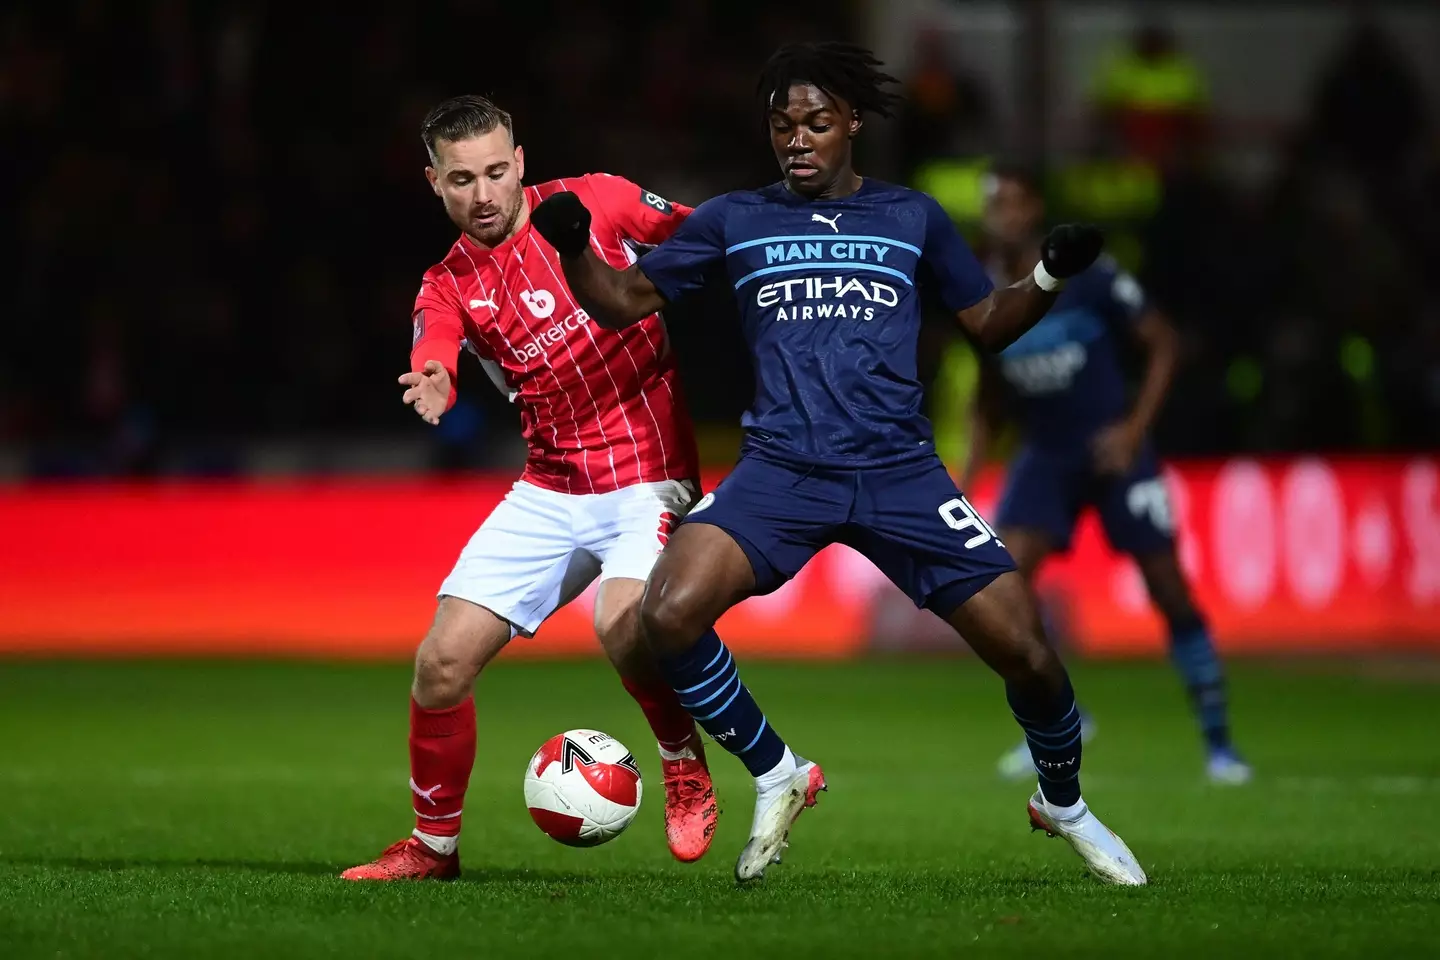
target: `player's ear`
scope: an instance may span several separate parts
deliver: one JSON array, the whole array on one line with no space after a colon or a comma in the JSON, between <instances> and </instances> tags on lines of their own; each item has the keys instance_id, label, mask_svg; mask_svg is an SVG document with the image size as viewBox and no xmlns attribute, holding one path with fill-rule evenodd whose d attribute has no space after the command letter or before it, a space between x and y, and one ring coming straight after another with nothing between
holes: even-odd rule
<instances>
[{"instance_id":1,"label":"player's ear","mask_svg":"<svg viewBox=\"0 0 1440 960\"><path fill-rule=\"evenodd\" d=\"M863 118L857 110L851 116L848 129L848 136L853 139L858 133L863 125Z\"/></svg>"},{"instance_id":2,"label":"player's ear","mask_svg":"<svg viewBox=\"0 0 1440 960\"><path fill-rule=\"evenodd\" d=\"M438 180L438 175L435 169L431 166L425 167L425 174L435 196L442 196L442 192Z\"/></svg>"},{"instance_id":3,"label":"player's ear","mask_svg":"<svg viewBox=\"0 0 1440 960\"><path fill-rule=\"evenodd\" d=\"M518 179L523 181L525 176L524 155L523 147L517 144L514 149L514 156Z\"/></svg>"}]
</instances>

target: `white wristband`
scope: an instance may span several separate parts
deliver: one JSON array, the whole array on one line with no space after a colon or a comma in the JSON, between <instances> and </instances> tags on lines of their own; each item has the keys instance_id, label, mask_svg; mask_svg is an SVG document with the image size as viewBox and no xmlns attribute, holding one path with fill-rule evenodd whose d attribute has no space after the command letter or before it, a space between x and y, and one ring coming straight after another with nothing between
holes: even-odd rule
<instances>
[{"instance_id":1,"label":"white wristband","mask_svg":"<svg viewBox=\"0 0 1440 960\"><path fill-rule=\"evenodd\" d=\"M1066 284L1063 279L1054 277L1046 270L1042 260L1036 263L1033 273L1033 278L1036 285L1046 292L1056 293Z\"/></svg>"}]
</instances>

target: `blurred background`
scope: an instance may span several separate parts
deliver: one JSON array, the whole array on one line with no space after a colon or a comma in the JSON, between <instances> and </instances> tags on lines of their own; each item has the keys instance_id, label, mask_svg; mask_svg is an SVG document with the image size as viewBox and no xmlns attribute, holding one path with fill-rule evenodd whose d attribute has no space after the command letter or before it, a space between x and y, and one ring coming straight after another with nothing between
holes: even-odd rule
<instances>
[{"instance_id":1,"label":"blurred background","mask_svg":"<svg viewBox=\"0 0 1440 960\"><path fill-rule=\"evenodd\" d=\"M1440 645L1440 9L1435 2L772 0L438 0L374 5L221 0L7 0L0 16L0 955L22 957L546 956L601 942L641 958L700 943L719 956L1434 957L1440 835L1422 811L1440 802L1435 724ZM1184 568L1225 656L1237 746L1256 769L1252 788L1217 789L1141 577L1088 519L1037 582L1044 614L1102 735L1085 747L1085 790L1158 880L1138 899L1089 882L1064 845L1025 840L1019 805L1031 788L996 777L995 761L1017 741L997 680L855 552L827 548L781 591L740 604L718 626L778 730L826 765L833 787L766 890L735 898L728 873L748 822L750 778L712 746L722 818L714 851L698 866L671 864L662 847L657 780L630 835L595 851L561 848L520 812L520 771L536 746L563 728L599 728L629 744L652 777L651 735L596 649L589 592L506 652L477 688L480 733L466 816L466 883L399 892L339 889L333 876L410 828L405 709L411 657L433 614L435 591L473 531L512 485L525 455L516 415L472 360L461 360L459 405L431 429L400 403L419 279L456 237L424 179L420 119L442 97L484 92L512 111L532 182L605 170L687 204L777 178L751 99L758 69L781 41L844 38L873 46L907 88L904 112L861 136L861 172L930 191L983 253L978 221L986 169L1003 158L1039 166L1052 218L1103 223L1111 250L1182 330L1183 367L1157 428ZM684 304L667 317L713 488L733 461L752 388L749 360L724 299ZM978 363L948 318L929 319L920 358L940 451L959 470ZM997 460L967 494L989 513L1004 466Z\"/></svg>"},{"instance_id":2,"label":"blurred background","mask_svg":"<svg viewBox=\"0 0 1440 960\"><path fill-rule=\"evenodd\" d=\"M908 87L903 115L865 130L861 171L933 193L977 244L982 174L997 157L1041 164L1053 217L1104 223L1112 251L1183 330L1184 366L1157 429L1186 531L1185 559L1227 642L1416 644L1440 632L1440 527L1435 458L1440 437L1440 137L1440 8L1426 3L979 2L896 0L828 4L820 14L746 0L628 3L623 17L592 2L451 2L343 13L274 3L63 0L7 5L0 17L0 279L0 511L4 512L0 630L12 646L44 648L211 635L286 646L364 634L377 650L406 649L423 628L435 582L524 460L515 414L473 366L462 368L460 405L434 430L400 404L394 377L407 368L411 306L421 273L445 251L455 233L425 183L418 123L429 105L456 92L487 92L513 112L532 182L603 169L686 203L776 178L749 96L760 63L780 41L829 36L871 44ZM749 361L722 304L700 302L669 319L707 462L722 472L738 446L737 418L751 396ZM834 554L790 591L751 604L773 633L813 603L830 604L812 646L829 650L924 634L926 621L893 601L865 564ZM1100 651L1144 649L1160 641L1132 570L1090 532L1052 576L1079 643ZM937 321L923 359L941 452L958 466L977 367L968 347ZM408 535L417 499L440 497L454 522L421 570L396 573L393 538ZM304 614L331 578L335 604L353 609L359 583L388 597L330 627ZM837 621L855 582L882 599ZM589 642L582 610L552 630ZM325 556L358 557L343 576L326 568Z\"/></svg>"}]
</instances>

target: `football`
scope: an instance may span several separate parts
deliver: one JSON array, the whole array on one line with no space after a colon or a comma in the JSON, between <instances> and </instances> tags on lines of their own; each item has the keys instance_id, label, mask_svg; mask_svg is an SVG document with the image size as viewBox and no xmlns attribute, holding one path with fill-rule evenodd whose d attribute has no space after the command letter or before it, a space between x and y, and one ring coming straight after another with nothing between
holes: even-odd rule
<instances>
[{"instance_id":1,"label":"football","mask_svg":"<svg viewBox=\"0 0 1440 960\"><path fill-rule=\"evenodd\" d=\"M638 813L642 792L641 774L632 754L621 742L597 730L575 729L553 736L535 753L527 767L524 782L525 799L531 817L544 833L563 844L585 847L603 844L622 833Z\"/></svg>"}]
</instances>

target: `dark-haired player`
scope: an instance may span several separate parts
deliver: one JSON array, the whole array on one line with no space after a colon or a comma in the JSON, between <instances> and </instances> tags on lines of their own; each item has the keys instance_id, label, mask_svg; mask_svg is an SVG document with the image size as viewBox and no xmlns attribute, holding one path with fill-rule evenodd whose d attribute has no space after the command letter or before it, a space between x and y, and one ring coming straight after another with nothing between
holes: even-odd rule
<instances>
[{"instance_id":1,"label":"dark-haired player","mask_svg":"<svg viewBox=\"0 0 1440 960\"><path fill-rule=\"evenodd\" d=\"M756 369L757 395L743 422L748 431L741 459L721 486L692 509L651 574L642 608L645 633L682 701L713 738L740 757L757 781L757 801L750 839L736 863L737 880L754 880L779 856L795 819L826 785L820 766L795 755L766 720L740 678L730 653L707 627L740 599L776 590L824 546L842 542L862 552L914 599L950 622L1005 681L1008 700L1036 757L1040 786L1028 805L1033 826L1067 838L1094 873L1111 883L1144 884L1146 876L1127 847L1094 816L1081 798L1079 717L1069 677L1044 639L1028 590L1005 549L953 482L935 453L915 371L921 288L947 303L968 335L993 350L1011 343L1042 316L1065 280L1091 266L1102 240L1092 227L1060 226L1047 237L1031 276L997 291L937 203L921 193L858 176L852 166L852 142L869 114L888 115L895 99L873 54L851 44L825 43L785 46L769 60L759 83L760 106L784 180L762 190L736 192L707 201L664 243L637 265L620 272L603 263L588 246L591 214L576 196L553 196L533 212L537 228L555 245L572 288L599 322L621 329L704 285L725 283L734 293Z\"/></svg>"},{"instance_id":2,"label":"dark-haired player","mask_svg":"<svg viewBox=\"0 0 1440 960\"><path fill-rule=\"evenodd\" d=\"M1252 773L1231 746L1223 674L1214 644L1177 561L1170 504L1156 455L1147 439L1167 393L1178 359L1177 335L1166 317L1147 301L1138 283L1108 258L1071 279L1043 320L982 366L981 385L973 410L973 438L962 484L983 464L1003 407L1011 406L1024 431L1024 445L1011 464L996 525L1023 575L1029 580L1049 553L1066 550L1080 510L1096 508L1111 545L1135 558L1153 603L1169 627L1170 650L1196 710L1208 753L1207 774L1213 782L1231 784L1248 782ZM997 247L996 273L1007 280L1022 275L1041 249L1045 210L1038 179L1022 167L1000 166L993 171L985 209L985 228ZM1120 356L1120 343L1135 340L1146 350L1147 362L1136 399L1130 404ZM1000 760L1001 774L1019 778L1034 768L1028 746L1022 742ZM1007 392L1016 402L1003 404Z\"/></svg>"},{"instance_id":3,"label":"dark-haired player","mask_svg":"<svg viewBox=\"0 0 1440 960\"><path fill-rule=\"evenodd\" d=\"M476 726L472 684L482 669L516 634L530 636L548 616L599 578L594 624L602 645L651 725L663 757L666 839L678 860L696 860L709 848L718 812L700 739L691 719L641 643L638 610L646 579L673 525L697 497L698 455L662 319L652 311L623 332L599 328L566 287L554 249L531 227L530 210L546 196L571 191L597 212L586 241L603 261L620 266L633 262L638 248L666 240L690 212L623 179L601 174L523 186L524 152L514 141L511 117L485 98L464 95L439 104L424 120L421 133L431 161L425 175L461 235L441 262L426 272L413 311L412 371L400 377L405 399L427 423L436 424L454 402L457 360L462 344L478 357L492 383L517 404L530 453L523 474L470 540L441 588L435 620L417 652L410 713L411 790L416 829L373 861L344 871L348 880L450 878L459 873L458 839L464 798L475 756Z\"/></svg>"}]
</instances>

